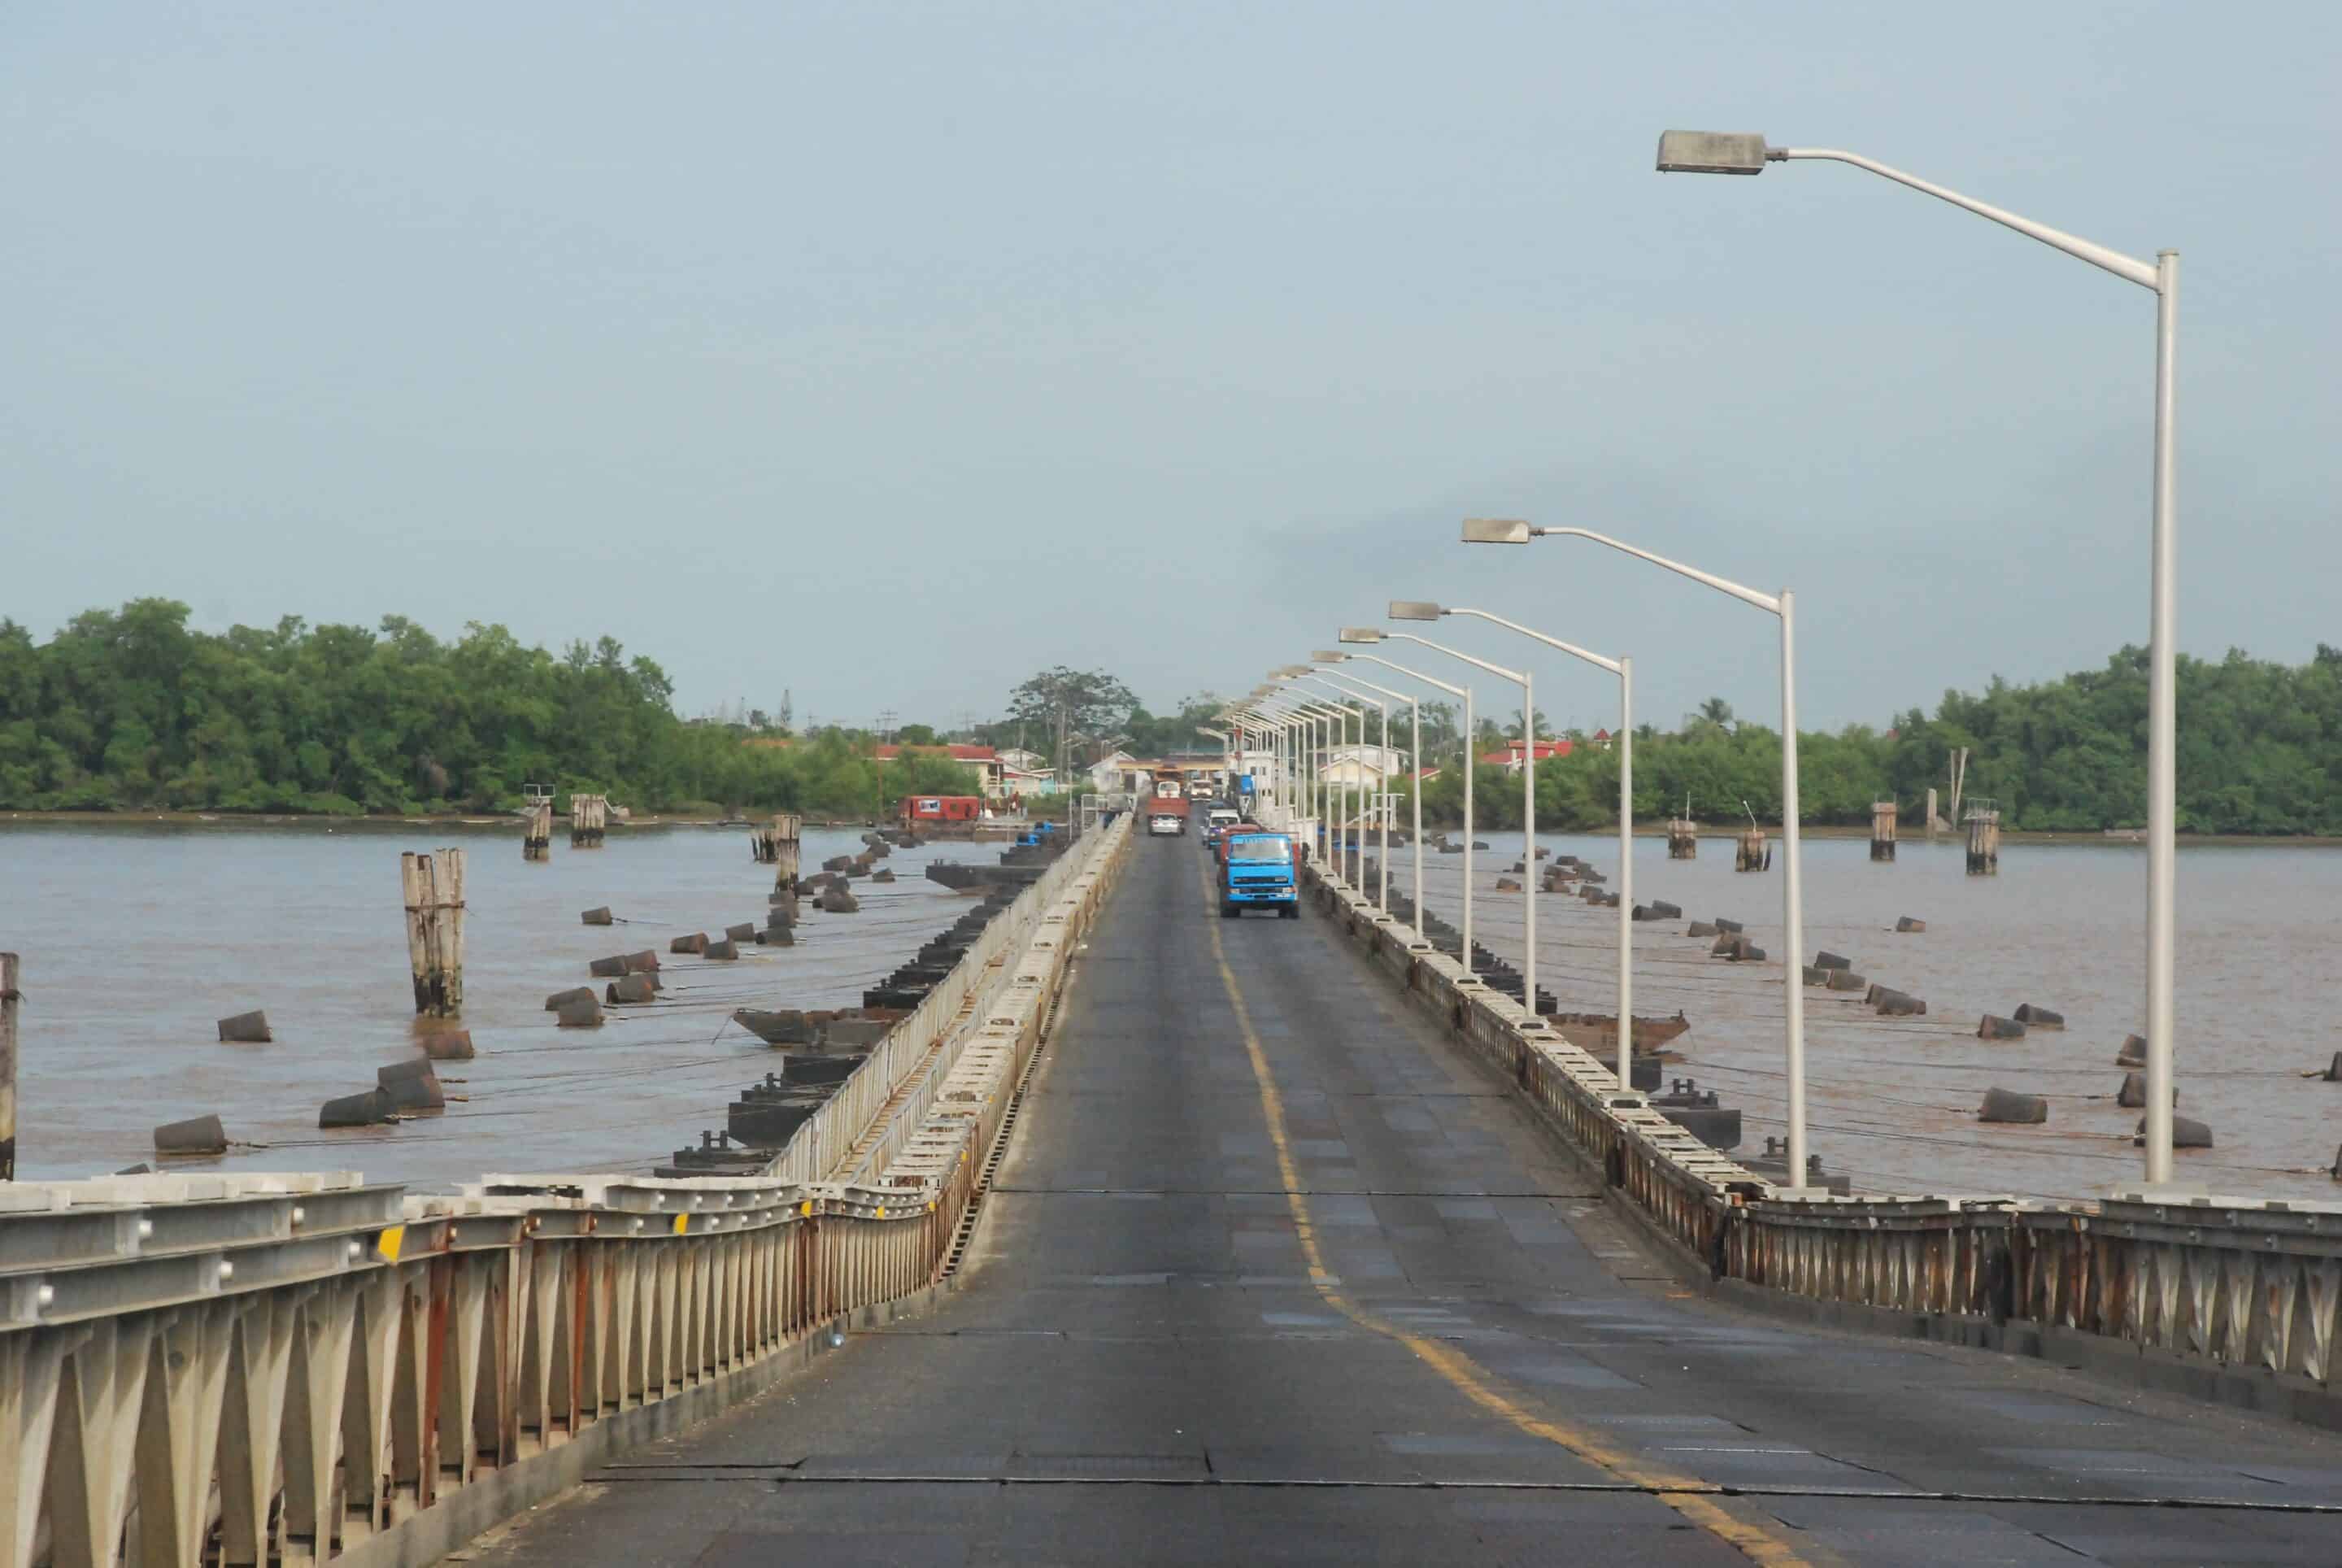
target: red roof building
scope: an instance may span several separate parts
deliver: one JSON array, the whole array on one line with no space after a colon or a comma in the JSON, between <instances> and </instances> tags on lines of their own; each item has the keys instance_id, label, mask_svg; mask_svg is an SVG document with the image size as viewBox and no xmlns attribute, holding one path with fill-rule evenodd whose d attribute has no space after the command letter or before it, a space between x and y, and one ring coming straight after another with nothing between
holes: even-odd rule
<instances>
[{"instance_id":1,"label":"red roof building","mask_svg":"<svg viewBox=\"0 0 2342 1568\"><path fill-rule=\"evenodd\" d=\"M1526 744L1520 739L1506 741L1503 749L1481 755L1478 759L1481 764L1505 767L1509 771L1518 771L1522 765ZM1534 757L1538 763L1555 757L1566 757L1572 753L1574 744L1568 739L1546 740L1535 741Z\"/></svg>"}]
</instances>

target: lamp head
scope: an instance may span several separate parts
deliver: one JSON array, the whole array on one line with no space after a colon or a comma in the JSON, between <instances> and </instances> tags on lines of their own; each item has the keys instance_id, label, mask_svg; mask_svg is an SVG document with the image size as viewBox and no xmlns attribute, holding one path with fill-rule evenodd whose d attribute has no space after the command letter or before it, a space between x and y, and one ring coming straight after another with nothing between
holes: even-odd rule
<instances>
[{"instance_id":1,"label":"lamp head","mask_svg":"<svg viewBox=\"0 0 2342 1568\"><path fill-rule=\"evenodd\" d=\"M1436 621L1444 612L1437 603L1426 601L1402 601L1395 600L1388 603L1386 613L1389 618L1414 621Z\"/></svg>"},{"instance_id":2,"label":"lamp head","mask_svg":"<svg viewBox=\"0 0 2342 1568\"><path fill-rule=\"evenodd\" d=\"M1319 649L1313 651L1311 657L1314 663L1337 663L1346 660L1349 656L1337 650Z\"/></svg>"},{"instance_id":3,"label":"lamp head","mask_svg":"<svg viewBox=\"0 0 2342 1568\"><path fill-rule=\"evenodd\" d=\"M1462 540L1467 543L1499 544L1526 544L1531 537L1532 528L1525 519L1466 518L1462 525Z\"/></svg>"},{"instance_id":4,"label":"lamp head","mask_svg":"<svg viewBox=\"0 0 2342 1568\"><path fill-rule=\"evenodd\" d=\"M1656 167L1659 172L1684 172L1752 176L1761 173L1767 161L1777 161L1785 155L1767 146L1763 135L1670 130L1662 133L1657 152Z\"/></svg>"},{"instance_id":5,"label":"lamp head","mask_svg":"<svg viewBox=\"0 0 2342 1568\"><path fill-rule=\"evenodd\" d=\"M1366 627L1346 627L1339 629L1337 641L1346 644L1378 644L1385 639L1385 634L1380 628Z\"/></svg>"},{"instance_id":6,"label":"lamp head","mask_svg":"<svg viewBox=\"0 0 2342 1568\"><path fill-rule=\"evenodd\" d=\"M1311 667L1306 664L1296 664L1281 667L1271 672L1276 678L1289 678L1298 676L1313 673Z\"/></svg>"}]
</instances>

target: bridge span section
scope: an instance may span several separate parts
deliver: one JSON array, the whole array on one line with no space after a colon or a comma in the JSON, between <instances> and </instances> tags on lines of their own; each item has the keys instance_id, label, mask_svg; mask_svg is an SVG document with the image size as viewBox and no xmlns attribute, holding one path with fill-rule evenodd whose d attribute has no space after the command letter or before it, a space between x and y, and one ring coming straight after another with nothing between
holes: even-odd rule
<instances>
[{"instance_id":1,"label":"bridge span section","mask_svg":"<svg viewBox=\"0 0 2342 1568\"><path fill-rule=\"evenodd\" d=\"M1602 1181L1566 1149L1516 1091L1362 961L1330 920L1220 920L1192 840L1140 841L1089 939L990 1189L971 1264L931 1312L856 1333L755 1402L593 1471L584 1487L472 1547L475 1563L2327 1563L2342 1553L2342 1443L2302 1428L2085 1379L2032 1360L1787 1325L1711 1303L1609 1206Z\"/></svg>"}]
</instances>

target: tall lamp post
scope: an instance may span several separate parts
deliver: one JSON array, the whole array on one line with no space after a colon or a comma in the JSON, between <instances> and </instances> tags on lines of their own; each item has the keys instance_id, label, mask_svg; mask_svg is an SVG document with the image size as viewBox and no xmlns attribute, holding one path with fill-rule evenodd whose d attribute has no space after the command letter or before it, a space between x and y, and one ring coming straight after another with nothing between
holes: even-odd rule
<instances>
[{"instance_id":1,"label":"tall lamp post","mask_svg":"<svg viewBox=\"0 0 2342 1568\"><path fill-rule=\"evenodd\" d=\"M1782 809L1785 859L1784 895L1785 943L1784 970L1789 1180L1787 1186L1801 1190L1807 1183L1807 1132L1802 966L1804 962L1797 719L1795 691L1794 595L1788 588L1771 596L1587 529L1572 527L1536 527L1518 519L1466 519L1462 535L1466 543L1525 544L1536 535L1583 538L1661 567L1776 615L1779 622L1782 703Z\"/></svg>"},{"instance_id":2,"label":"tall lamp post","mask_svg":"<svg viewBox=\"0 0 2342 1568\"><path fill-rule=\"evenodd\" d=\"M1350 852L1357 866L1357 883L1364 891L1363 850L1366 794L1360 761L1366 741L1364 706L1359 707L1359 743L1351 753L1349 776L1341 779L1346 809L1350 811L1353 827L1349 840ZM1388 752L1388 707L1380 698L1361 697L1329 676L1314 672L1304 678L1334 694L1346 702L1373 702L1380 717L1383 749ZM1386 865L1387 836L1386 829L1382 848ZM1324 651L1313 652L1313 660L1325 658ZM1347 805L1354 794L1356 798L1355 808Z\"/></svg>"},{"instance_id":3,"label":"tall lamp post","mask_svg":"<svg viewBox=\"0 0 2342 1568\"><path fill-rule=\"evenodd\" d=\"M1313 803L1309 815L1313 838L1327 815L1337 809L1328 801L1328 789L1316 758L1332 754L1331 732L1333 725L1346 722L1347 711L1324 700L1279 688L1266 700L1283 705L1302 717L1310 729L1311 755L1303 758L1304 786L1311 792ZM1335 874L1339 877L1339 824L1337 819L1326 828L1326 848L1335 863ZM1316 737L1321 729L1328 736L1327 743L1320 744Z\"/></svg>"},{"instance_id":4,"label":"tall lamp post","mask_svg":"<svg viewBox=\"0 0 2342 1568\"><path fill-rule=\"evenodd\" d=\"M1761 135L1672 131L1662 134L1656 160L1658 171L1756 175L1773 161L1823 160L1848 164L1961 207L2153 292L2157 297L2152 483L2147 839L2146 1181L2168 1184L2172 1176L2176 938L2176 345L2179 256L2176 249L2159 250L2153 264L2089 242L1854 153L1837 149L1769 146Z\"/></svg>"},{"instance_id":5,"label":"tall lamp post","mask_svg":"<svg viewBox=\"0 0 2342 1568\"><path fill-rule=\"evenodd\" d=\"M1525 1003L1529 1028L1543 1028L1536 984L1536 965L1534 799L1534 706L1531 677L1526 671L1516 671L1408 633L1391 634L1466 663L1520 686L1525 730L1529 735L1524 763L1524 824L1523 881L1525 936L1523 967ZM1419 621L1439 619L1439 606L1426 601L1394 601L1389 602L1386 612L1391 619ZM1467 939L1466 967L1468 973L1472 967Z\"/></svg>"},{"instance_id":6,"label":"tall lamp post","mask_svg":"<svg viewBox=\"0 0 2342 1568\"><path fill-rule=\"evenodd\" d=\"M1386 777L1390 756L1389 702L1412 700L1405 695L1357 678L1327 671L1316 678L1346 697L1374 704L1380 718L1380 758L1374 773L1378 781ZM1361 745L1352 758L1352 770L1356 779L1362 837L1370 800L1374 814L1378 818L1380 835L1378 849L1379 893L1371 896L1386 917L1389 879L1388 845L1389 819L1383 790L1368 790ZM1335 650L1313 651L1314 662L1338 664L1346 657Z\"/></svg>"},{"instance_id":7,"label":"tall lamp post","mask_svg":"<svg viewBox=\"0 0 2342 1568\"><path fill-rule=\"evenodd\" d=\"M1466 781L1466 897L1468 911L1468 860L1471 823L1470 792L1471 754L1468 740L1472 721L1471 691L1374 654L1357 653L1346 655L1346 659L1368 661L1449 694L1463 702L1467 743L1465 749ZM1413 806L1413 847L1416 890L1415 923L1416 946L1426 945L1423 936L1423 843L1421 806L1422 769L1418 707L1415 776L1410 781L1410 794ZM1376 628L1342 628L1337 638L1342 644L1377 644L1386 635Z\"/></svg>"},{"instance_id":8,"label":"tall lamp post","mask_svg":"<svg viewBox=\"0 0 2342 1568\"><path fill-rule=\"evenodd\" d=\"M1350 786L1337 774L1332 782L1335 819L1332 834L1332 855L1337 873L1345 883L1356 886L1351 861L1360 854L1359 830L1352 812ZM1336 743L1327 752L1327 768L1337 768L1341 749L1349 745L1350 720L1356 717L1360 749L1365 742L1366 715L1362 705L1356 705L1345 693L1335 699L1310 694L1292 693L1297 701L1304 699L1333 715L1337 727ZM1299 667L1303 672L1286 678L1291 684L1308 679L1322 682L1313 667Z\"/></svg>"},{"instance_id":9,"label":"tall lamp post","mask_svg":"<svg viewBox=\"0 0 2342 1568\"><path fill-rule=\"evenodd\" d=\"M1392 668L1460 696L1463 704L1464 757L1461 945L1464 985L1479 983L1471 960L1474 944L1473 847L1475 828L1474 696L1470 688L1451 686L1386 660L1377 659ZM1428 648L1435 646L1412 634L1364 627L1341 628L1337 639L1344 644L1378 644L1390 639L1411 641Z\"/></svg>"},{"instance_id":10,"label":"tall lamp post","mask_svg":"<svg viewBox=\"0 0 2342 1568\"><path fill-rule=\"evenodd\" d=\"M1415 696L1390 689L1346 671L1328 672L1327 678L1377 694L1380 698L1408 704L1411 721L1411 757L1420 754L1420 703ZM1380 906L1386 919L1389 884L1388 838L1390 812L1388 807L1388 789L1378 791L1382 834L1380 851L1381 876ZM1416 806L1415 901L1419 911L1422 899L1419 799ZM1387 709L1384 709L1383 754L1376 774L1386 782L1391 757L1387 723ZM1340 664L1348 662L1352 657L1337 650L1318 650L1312 656L1319 663Z\"/></svg>"},{"instance_id":11,"label":"tall lamp post","mask_svg":"<svg viewBox=\"0 0 2342 1568\"><path fill-rule=\"evenodd\" d=\"M1619 879L1616 890L1618 910L1616 997L1620 1049L1617 1071L1622 1085L1631 1084L1632 1013L1631 951L1634 903L1632 859L1633 847L1633 729L1631 691L1632 662L1629 655L1612 659L1484 610L1453 606L1441 608L1444 615L1475 618L1494 624L1570 655L1616 675L1619 682Z\"/></svg>"}]
</instances>

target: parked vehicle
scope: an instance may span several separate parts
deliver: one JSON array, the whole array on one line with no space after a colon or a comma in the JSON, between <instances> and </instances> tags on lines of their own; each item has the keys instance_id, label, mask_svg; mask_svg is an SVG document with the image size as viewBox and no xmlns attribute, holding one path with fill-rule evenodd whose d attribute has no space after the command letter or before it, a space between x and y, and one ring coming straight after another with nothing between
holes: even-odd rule
<instances>
[{"instance_id":1,"label":"parked vehicle","mask_svg":"<svg viewBox=\"0 0 2342 1568\"><path fill-rule=\"evenodd\" d=\"M1246 908L1273 908L1282 919L1297 919L1299 913L1292 839L1286 835L1251 828L1237 828L1221 833L1219 844L1221 915L1225 919L1238 918Z\"/></svg>"}]
</instances>

